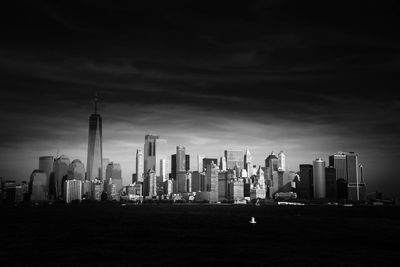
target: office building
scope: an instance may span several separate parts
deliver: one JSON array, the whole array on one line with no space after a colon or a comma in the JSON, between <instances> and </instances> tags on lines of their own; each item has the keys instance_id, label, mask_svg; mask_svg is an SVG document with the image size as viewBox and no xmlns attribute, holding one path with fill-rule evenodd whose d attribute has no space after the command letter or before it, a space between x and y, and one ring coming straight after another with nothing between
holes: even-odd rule
<instances>
[{"instance_id":1,"label":"office building","mask_svg":"<svg viewBox=\"0 0 400 267\"><path fill-rule=\"evenodd\" d=\"M63 190L62 190L64 186L63 184L63 180L64 176L67 177L69 165L70 165L70 161L69 158L64 155L61 155L54 160L53 167L54 177L54 181L56 185L56 194L58 197L63 195Z\"/></svg>"},{"instance_id":2,"label":"office building","mask_svg":"<svg viewBox=\"0 0 400 267\"><path fill-rule=\"evenodd\" d=\"M228 200L228 184L229 180L228 179L227 172L221 171L219 171L218 174L218 193L219 191L218 197L219 201L224 201ZM211 166L210 164L209 166Z\"/></svg>"},{"instance_id":3,"label":"office building","mask_svg":"<svg viewBox=\"0 0 400 267\"><path fill-rule=\"evenodd\" d=\"M244 199L244 183L240 181L231 181L228 186L228 197L229 201L233 201L233 202Z\"/></svg>"},{"instance_id":4,"label":"office building","mask_svg":"<svg viewBox=\"0 0 400 267\"><path fill-rule=\"evenodd\" d=\"M201 155L198 155L197 158L197 172L199 172L200 173L204 171L203 160L205 157Z\"/></svg>"},{"instance_id":5,"label":"office building","mask_svg":"<svg viewBox=\"0 0 400 267\"><path fill-rule=\"evenodd\" d=\"M87 180L83 180L83 182L81 179L82 183L82 197L84 197L86 199L91 199L92 197L92 181Z\"/></svg>"},{"instance_id":6,"label":"office building","mask_svg":"<svg viewBox=\"0 0 400 267\"><path fill-rule=\"evenodd\" d=\"M312 199L314 195L313 190L314 187L313 182L313 165L307 164L300 164L299 168L300 168L299 176L299 180L297 184L296 185L296 192L299 199L308 199L308 200Z\"/></svg>"},{"instance_id":7,"label":"office building","mask_svg":"<svg viewBox=\"0 0 400 267\"><path fill-rule=\"evenodd\" d=\"M166 139L162 139L158 136L149 134L145 136L144 153L144 172L147 172L149 170L153 170L156 172L156 176L160 176L160 167L159 163L161 159L168 159L168 143ZM169 173L170 170L167 168L166 172Z\"/></svg>"},{"instance_id":8,"label":"office building","mask_svg":"<svg viewBox=\"0 0 400 267\"><path fill-rule=\"evenodd\" d=\"M218 190L218 182L219 184L218 177L219 167L215 164L214 163L210 165L210 168L207 168L206 173L207 192L208 190L210 193L209 197L210 195L209 201L212 202L218 202L219 191Z\"/></svg>"},{"instance_id":9,"label":"office building","mask_svg":"<svg viewBox=\"0 0 400 267\"><path fill-rule=\"evenodd\" d=\"M213 163L217 165L218 165L218 159L216 158L204 158L203 161L203 165L204 169L205 169Z\"/></svg>"},{"instance_id":10,"label":"office building","mask_svg":"<svg viewBox=\"0 0 400 267\"><path fill-rule=\"evenodd\" d=\"M49 186L50 182L50 176L53 171L53 167L54 157L52 156L41 156L39 159L39 170L41 170L46 173L47 179L47 186Z\"/></svg>"},{"instance_id":11,"label":"office building","mask_svg":"<svg viewBox=\"0 0 400 267\"><path fill-rule=\"evenodd\" d=\"M78 159L76 159L72 161L68 168L67 174L69 180L73 180L74 179L84 181L85 179L85 169L84 164Z\"/></svg>"},{"instance_id":12,"label":"office building","mask_svg":"<svg viewBox=\"0 0 400 267\"><path fill-rule=\"evenodd\" d=\"M339 152L335 154L330 156L329 157L329 166L335 168L336 172L336 180L341 179L345 179L343 180L347 181L347 167L346 154L342 152Z\"/></svg>"},{"instance_id":13,"label":"office building","mask_svg":"<svg viewBox=\"0 0 400 267\"><path fill-rule=\"evenodd\" d=\"M157 196L157 184L156 175L154 170L148 170L145 174L143 186L143 196L146 197L153 197Z\"/></svg>"},{"instance_id":14,"label":"office building","mask_svg":"<svg viewBox=\"0 0 400 267\"><path fill-rule=\"evenodd\" d=\"M161 159L160 162L160 176L163 182L168 179L167 172L167 165L168 163L166 159Z\"/></svg>"},{"instance_id":15,"label":"office building","mask_svg":"<svg viewBox=\"0 0 400 267\"><path fill-rule=\"evenodd\" d=\"M169 195L173 194L173 180L165 180L164 183L163 188L164 192L163 193L168 196L171 196Z\"/></svg>"},{"instance_id":16,"label":"office building","mask_svg":"<svg viewBox=\"0 0 400 267\"><path fill-rule=\"evenodd\" d=\"M314 194L314 198L317 199L321 199L326 198L326 187L325 166L325 162L322 158L317 158L313 163L313 174Z\"/></svg>"},{"instance_id":17,"label":"office building","mask_svg":"<svg viewBox=\"0 0 400 267\"><path fill-rule=\"evenodd\" d=\"M220 158L220 170L222 171L226 171L227 169L226 163L226 159L224 156Z\"/></svg>"},{"instance_id":18,"label":"office building","mask_svg":"<svg viewBox=\"0 0 400 267\"><path fill-rule=\"evenodd\" d=\"M337 187L336 174L336 170L334 167L330 166L325 168L326 186L326 198L329 200L336 200L337 198Z\"/></svg>"},{"instance_id":19,"label":"office building","mask_svg":"<svg viewBox=\"0 0 400 267\"><path fill-rule=\"evenodd\" d=\"M107 199L110 201L117 201L118 199L118 195L116 186L113 182L113 179L111 178L110 177L107 186Z\"/></svg>"},{"instance_id":20,"label":"office building","mask_svg":"<svg viewBox=\"0 0 400 267\"><path fill-rule=\"evenodd\" d=\"M74 179L72 180L65 180L64 185L64 199L66 203L70 203L74 200L79 200L79 202L82 198L82 182L83 181Z\"/></svg>"},{"instance_id":21,"label":"office building","mask_svg":"<svg viewBox=\"0 0 400 267\"><path fill-rule=\"evenodd\" d=\"M192 179L191 182L192 192L206 191L205 180L205 174L204 172L200 172L196 171L191 174Z\"/></svg>"},{"instance_id":22,"label":"office building","mask_svg":"<svg viewBox=\"0 0 400 267\"><path fill-rule=\"evenodd\" d=\"M102 162L103 164L102 149L102 120L101 116L97 112L97 104L98 100L96 96L94 103L94 113L89 118L89 130L88 139L87 166L87 180L101 179L99 180L105 179L102 177L103 173L103 167Z\"/></svg>"},{"instance_id":23,"label":"office building","mask_svg":"<svg viewBox=\"0 0 400 267\"><path fill-rule=\"evenodd\" d=\"M104 190L104 186L103 181L99 180L93 180L91 184L92 184L92 199L97 201L101 201L101 196Z\"/></svg>"},{"instance_id":24,"label":"office building","mask_svg":"<svg viewBox=\"0 0 400 267\"><path fill-rule=\"evenodd\" d=\"M253 174L252 169L253 171L252 164L252 157L248 147L246 147L246 149L244 157L244 169L246 170L248 177L251 177Z\"/></svg>"},{"instance_id":25,"label":"office building","mask_svg":"<svg viewBox=\"0 0 400 267\"><path fill-rule=\"evenodd\" d=\"M278 171L280 172L284 172L286 171L285 162L285 153L284 155L283 151L280 151L279 155L278 153Z\"/></svg>"},{"instance_id":26,"label":"office building","mask_svg":"<svg viewBox=\"0 0 400 267\"><path fill-rule=\"evenodd\" d=\"M108 158L103 158L102 161L102 179L105 180L106 178L106 168L109 163L110 163L110 159ZM89 180L91 180L88 177L86 178Z\"/></svg>"},{"instance_id":27,"label":"office building","mask_svg":"<svg viewBox=\"0 0 400 267\"><path fill-rule=\"evenodd\" d=\"M38 170L34 170L31 175L30 177L29 186L29 190L30 200L33 201L39 201L37 202L43 201L47 201L48 199L47 177L47 176L44 171Z\"/></svg>"},{"instance_id":28,"label":"office building","mask_svg":"<svg viewBox=\"0 0 400 267\"><path fill-rule=\"evenodd\" d=\"M136 152L136 180L133 182L143 182L144 168L144 161L143 150L139 148Z\"/></svg>"},{"instance_id":29,"label":"office building","mask_svg":"<svg viewBox=\"0 0 400 267\"><path fill-rule=\"evenodd\" d=\"M265 167L270 168L270 173L275 172L273 171L278 171L279 161L278 157L275 154L273 150L270 155L266 158L265 163Z\"/></svg>"},{"instance_id":30,"label":"office building","mask_svg":"<svg viewBox=\"0 0 400 267\"><path fill-rule=\"evenodd\" d=\"M110 178L112 178L112 182L116 185L116 189L118 193L122 188L122 178L121 167L119 163L110 162L107 166L106 171L106 176L105 185L107 189L108 183Z\"/></svg>"},{"instance_id":31,"label":"office building","mask_svg":"<svg viewBox=\"0 0 400 267\"><path fill-rule=\"evenodd\" d=\"M177 146L176 149L176 172L183 172L187 169L185 169L186 165L186 160L185 147L183 146Z\"/></svg>"},{"instance_id":32,"label":"office building","mask_svg":"<svg viewBox=\"0 0 400 267\"><path fill-rule=\"evenodd\" d=\"M226 160L226 169L232 169L236 166L238 166L239 170L239 171L244 168L244 155L243 151L239 150L225 150L224 152L224 156Z\"/></svg>"}]
</instances>

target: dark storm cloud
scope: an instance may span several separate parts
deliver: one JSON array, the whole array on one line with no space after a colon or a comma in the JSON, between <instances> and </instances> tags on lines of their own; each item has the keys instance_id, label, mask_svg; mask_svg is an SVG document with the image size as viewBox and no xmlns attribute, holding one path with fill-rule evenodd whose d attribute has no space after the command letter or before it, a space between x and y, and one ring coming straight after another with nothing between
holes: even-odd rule
<instances>
[{"instance_id":1,"label":"dark storm cloud","mask_svg":"<svg viewBox=\"0 0 400 267\"><path fill-rule=\"evenodd\" d=\"M101 112L105 120L105 151L117 157L119 150L125 156L141 145L144 133L152 131L168 137L171 144L184 141L195 151L211 143L218 151L224 148L224 143L240 146L250 143L261 162L269 147L284 146L300 161L300 153L316 153L324 149L327 154L340 149L363 149L370 159L374 153L384 152L392 157L399 157L399 94L391 92L399 86L399 6L394 0L381 3L375 1L294 3L287 1L247 1L240 4L185 1L172 3L148 1L138 2L125 1L117 4L105 1L82 1L78 4L67 1L52 2L40 1L36 2L19 2L13 7L6 7L3 41L0 45L0 119L5 127L0 130L0 146L9 153L18 146L18 153L24 153L23 146L36 149L42 154L59 147L67 147L70 153L84 160L87 135L87 118L93 109L90 100L96 91L100 94Z\"/></svg>"}]
</instances>

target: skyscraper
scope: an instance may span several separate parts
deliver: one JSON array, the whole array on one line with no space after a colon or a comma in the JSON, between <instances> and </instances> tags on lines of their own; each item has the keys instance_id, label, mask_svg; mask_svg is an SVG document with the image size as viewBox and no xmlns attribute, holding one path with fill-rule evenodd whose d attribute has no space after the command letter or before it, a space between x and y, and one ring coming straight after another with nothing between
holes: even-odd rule
<instances>
[{"instance_id":1,"label":"skyscraper","mask_svg":"<svg viewBox=\"0 0 400 267\"><path fill-rule=\"evenodd\" d=\"M252 158L251 154L248 147L246 145L246 150L244 156L244 167L247 171L249 165L250 166L251 166Z\"/></svg>"},{"instance_id":2,"label":"skyscraper","mask_svg":"<svg viewBox=\"0 0 400 267\"><path fill-rule=\"evenodd\" d=\"M74 200L81 200L82 198L82 182L83 181L74 179L72 180L66 180L64 183L64 192L65 202L68 203L72 202Z\"/></svg>"},{"instance_id":3,"label":"skyscraper","mask_svg":"<svg viewBox=\"0 0 400 267\"><path fill-rule=\"evenodd\" d=\"M68 170L70 163L70 162L69 158L64 155L60 156L54 160L53 167L54 177L56 188L56 192L57 196L61 196L63 193L62 188L64 187L63 185L63 181L62 181L64 176L67 176Z\"/></svg>"},{"instance_id":4,"label":"skyscraper","mask_svg":"<svg viewBox=\"0 0 400 267\"><path fill-rule=\"evenodd\" d=\"M97 104L98 100L96 96L94 103L94 113L89 118L89 128L88 141L87 166L87 180L101 179L99 180L105 179L102 177L103 173L103 167L102 162L103 164L102 149L102 120L101 116L97 112Z\"/></svg>"},{"instance_id":5,"label":"skyscraper","mask_svg":"<svg viewBox=\"0 0 400 267\"><path fill-rule=\"evenodd\" d=\"M143 182L144 169L144 165L143 150L139 148L136 153L136 182Z\"/></svg>"},{"instance_id":6,"label":"skyscraper","mask_svg":"<svg viewBox=\"0 0 400 267\"><path fill-rule=\"evenodd\" d=\"M161 177L163 182L168 179L167 174L166 167L167 169L167 160L165 159L161 159L160 162L160 177Z\"/></svg>"},{"instance_id":7,"label":"skyscraper","mask_svg":"<svg viewBox=\"0 0 400 267\"><path fill-rule=\"evenodd\" d=\"M227 165L227 169L234 169L234 168L237 164L239 171L244 168L244 155L243 151L239 150L225 150L224 153L224 155L226 159Z\"/></svg>"},{"instance_id":8,"label":"skyscraper","mask_svg":"<svg viewBox=\"0 0 400 267\"><path fill-rule=\"evenodd\" d=\"M85 171L84 164L78 159L74 159L70 165L69 164L67 175L68 173L68 179L71 180L75 179L77 180L81 180L81 181L85 180Z\"/></svg>"},{"instance_id":9,"label":"skyscraper","mask_svg":"<svg viewBox=\"0 0 400 267\"><path fill-rule=\"evenodd\" d=\"M346 155L347 178L348 188L348 200L353 201L365 201L366 195L366 187L359 174L359 168L360 166L358 162L358 154L353 152L347 152Z\"/></svg>"},{"instance_id":10,"label":"skyscraper","mask_svg":"<svg viewBox=\"0 0 400 267\"><path fill-rule=\"evenodd\" d=\"M219 193L218 188L218 182L219 184L218 177L219 168L216 164L212 163L210 166L210 168L207 168L206 173L206 177L207 191L210 191L210 196L209 201L212 202L218 202Z\"/></svg>"},{"instance_id":11,"label":"skyscraper","mask_svg":"<svg viewBox=\"0 0 400 267\"><path fill-rule=\"evenodd\" d=\"M326 196L326 187L325 166L325 162L322 158L317 158L313 163L313 173L314 193L314 198L318 199L325 198Z\"/></svg>"},{"instance_id":12,"label":"skyscraper","mask_svg":"<svg viewBox=\"0 0 400 267\"><path fill-rule=\"evenodd\" d=\"M145 137L144 152L144 172L146 172L150 169L155 171L156 172L156 176L160 176L160 167L159 163L161 159L167 159L168 157L168 144L166 139L160 139L159 136L151 135L146 135ZM166 170L169 174L169 170L167 165L167 169Z\"/></svg>"},{"instance_id":13,"label":"skyscraper","mask_svg":"<svg viewBox=\"0 0 400 267\"><path fill-rule=\"evenodd\" d=\"M185 170L188 171L190 170L190 156L191 155L187 154L185 156Z\"/></svg>"},{"instance_id":14,"label":"skyscraper","mask_svg":"<svg viewBox=\"0 0 400 267\"><path fill-rule=\"evenodd\" d=\"M280 151L279 155L278 153L278 171L280 172L284 172L286 171L285 162L285 153L284 155L283 151Z\"/></svg>"},{"instance_id":15,"label":"skyscraper","mask_svg":"<svg viewBox=\"0 0 400 267\"><path fill-rule=\"evenodd\" d=\"M225 171L227 170L226 163L226 159L224 156L220 158L220 170Z\"/></svg>"},{"instance_id":16,"label":"skyscraper","mask_svg":"<svg viewBox=\"0 0 400 267\"><path fill-rule=\"evenodd\" d=\"M177 146L176 149L176 172L182 172L186 170L186 160L185 147L183 146Z\"/></svg>"},{"instance_id":17,"label":"skyscraper","mask_svg":"<svg viewBox=\"0 0 400 267\"><path fill-rule=\"evenodd\" d=\"M110 159L108 158L103 158L102 161L102 179L105 180L106 174L106 168L109 163L110 163Z\"/></svg>"},{"instance_id":18,"label":"skyscraper","mask_svg":"<svg viewBox=\"0 0 400 267\"><path fill-rule=\"evenodd\" d=\"M298 196L299 199L312 199L313 197L313 165L307 164L302 164L298 167L300 168L299 176L299 180L297 184L296 185L296 192Z\"/></svg>"},{"instance_id":19,"label":"skyscraper","mask_svg":"<svg viewBox=\"0 0 400 267\"><path fill-rule=\"evenodd\" d=\"M54 158L53 156L41 156L39 159L39 170L41 170L46 173L47 179L47 186L49 186L50 182L50 175L53 170L53 166Z\"/></svg>"},{"instance_id":20,"label":"skyscraper","mask_svg":"<svg viewBox=\"0 0 400 267\"><path fill-rule=\"evenodd\" d=\"M118 193L122 188L123 184L122 180L121 167L119 163L110 162L107 166L106 171L106 179L104 184L107 189L108 187L109 180L111 177L113 183L116 185L116 189Z\"/></svg>"},{"instance_id":21,"label":"skyscraper","mask_svg":"<svg viewBox=\"0 0 400 267\"><path fill-rule=\"evenodd\" d=\"M212 163L217 164L218 164L218 159L216 158L204 158L203 161L203 165L204 169L207 169Z\"/></svg>"},{"instance_id":22,"label":"skyscraper","mask_svg":"<svg viewBox=\"0 0 400 267\"><path fill-rule=\"evenodd\" d=\"M145 174L144 178L143 189L143 196L148 197L152 197L157 195L157 185L155 171L153 170L148 170Z\"/></svg>"},{"instance_id":23,"label":"skyscraper","mask_svg":"<svg viewBox=\"0 0 400 267\"><path fill-rule=\"evenodd\" d=\"M200 172L198 173L203 172L204 166L203 167L203 162L204 156L200 155L198 155L197 160L197 168L198 166L197 171Z\"/></svg>"},{"instance_id":24,"label":"skyscraper","mask_svg":"<svg viewBox=\"0 0 400 267\"><path fill-rule=\"evenodd\" d=\"M45 172L41 170L34 170L31 175L30 177L29 186L29 193L31 201L44 201L48 200L48 199L47 176Z\"/></svg>"},{"instance_id":25,"label":"skyscraper","mask_svg":"<svg viewBox=\"0 0 400 267\"><path fill-rule=\"evenodd\" d=\"M331 166L325 168L326 184L326 198L329 200L336 200L337 198L337 190L336 173L336 169Z\"/></svg>"},{"instance_id":26,"label":"skyscraper","mask_svg":"<svg viewBox=\"0 0 400 267\"><path fill-rule=\"evenodd\" d=\"M335 154L330 156L329 157L329 166L331 166L335 168L336 170L336 180L341 179L343 179L347 181L347 169L346 154L342 152L339 152Z\"/></svg>"}]
</instances>

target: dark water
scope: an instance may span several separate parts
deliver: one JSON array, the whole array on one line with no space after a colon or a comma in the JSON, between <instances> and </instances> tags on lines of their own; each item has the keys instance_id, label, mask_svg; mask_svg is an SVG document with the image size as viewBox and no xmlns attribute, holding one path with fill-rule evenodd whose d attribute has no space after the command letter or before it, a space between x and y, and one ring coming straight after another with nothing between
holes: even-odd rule
<instances>
[{"instance_id":1,"label":"dark water","mask_svg":"<svg viewBox=\"0 0 400 267\"><path fill-rule=\"evenodd\" d=\"M126 206L110 203L104 203L72 206L22 207L1 207L0 254L1 266L12 264L23 265L69 265L148 266L152 265L179 266L217 265L222 266L294 266L376 266L397 265L400 258L400 207L390 207L272 206L257 207L253 206L197 205L156 205ZM257 222L254 226L248 222L253 215Z\"/></svg>"}]
</instances>

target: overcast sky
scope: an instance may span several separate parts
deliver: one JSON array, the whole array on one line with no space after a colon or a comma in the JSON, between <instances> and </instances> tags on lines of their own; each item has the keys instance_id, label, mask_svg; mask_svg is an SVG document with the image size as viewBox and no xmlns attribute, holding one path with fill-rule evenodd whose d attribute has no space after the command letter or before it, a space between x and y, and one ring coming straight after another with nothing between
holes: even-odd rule
<instances>
[{"instance_id":1,"label":"overcast sky","mask_svg":"<svg viewBox=\"0 0 400 267\"><path fill-rule=\"evenodd\" d=\"M288 169L297 171L299 163L311 163L317 156L328 160L328 155L338 151L354 151L360 153L360 162L364 163L364 175L369 191L381 190L390 195L400 195L400 182L396 167L400 157L400 98L399 93L400 65L399 4L394 1L325 1L293 3L294 1L244 1L238 5L228 2L217 4L213 1L184 1L172 3L151 1L133 2L80 1L79 5L64 1L38 1L32 2L16 1L15 6L4 7L1 20L2 34L0 45L0 176L27 181L33 169L38 168L38 156L64 154L72 160L79 157L86 165L88 129L88 118L93 111L92 97L96 91L100 97L99 111L103 118L103 156L121 164L124 183L129 183L134 170L136 149L143 146L145 134L152 133L167 139L173 154L176 145L184 145L192 158L192 168L196 167L195 161L197 154L221 157L225 149L244 149L249 146L255 164L262 164L271 151L285 151Z\"/></svg>"}]
</instances>

